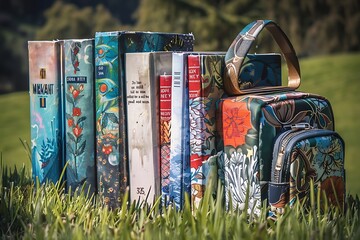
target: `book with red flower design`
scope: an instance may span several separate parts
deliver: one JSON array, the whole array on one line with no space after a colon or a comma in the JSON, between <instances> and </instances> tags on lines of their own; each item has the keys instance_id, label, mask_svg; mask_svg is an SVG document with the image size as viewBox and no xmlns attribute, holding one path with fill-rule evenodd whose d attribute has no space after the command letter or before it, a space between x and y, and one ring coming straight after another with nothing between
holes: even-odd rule
<instances>
[{"instance_id":1,"label":"book with red flower design","mask_svg":"<svg viewBox=\"0 0 360 240\"><path fill-rule=\"evenodd\" d=\"M60 41L28 41L29 65L29 86L30 108L31 143L32 165L32 172L34 180L38 179L42 183L47 181L58 182L63 166L62 151L62 122L61 103L60 99L61 93L60 53Z\"/></svg>"},{"instance_id":2,"label":"book with red flower design","mask_svg":"<svg viewBox=\"0 0 360 240\"><path fill-rule=\"evenodd\" d=\"M65 160L68 164L66 171L66 177L67 187L74 190L78 187L82 187L85 183L85 192L89 190L91 194L96 192L96 176L95 153L95 136L94 113L95 106L94 101L94 39L82 39L80 40L65 40L63 43L63 58L64 104L65 118L64 125L65 131L64 138Z\"/></svg>"},{"instance_id":3,"label":"book with red flower design","mask_svg":"<svg viewBox=\"0 0 360 240\"><path fill-rule=\"evenodd\" d=\"M149 53L127 53L125 57L126 63L126 84L128 143L129 155L130 187L130 197L131 201L147 201L147 203L152 204L155 198L161 195L160 186L161 181L160 174L160 140L159 91L160 74L171 74L172 52L153 52Z\"/></svg>"},{"instance_id":4,"label":"book with red flower design","mask_svg":"<svg viewBox=\"0 0 360 240\"><path fill-rule=\"evenodd\" d=\"M215 144L216 130L216 120L215 116L216 104L223 94L222 79L224 68L224 53L200 53L188 56L189 90L189 112L190 134L190 157L191 179L191 201L193 209L196 209L204 195L206 186L210 176L211 168L217 166L208 161L209 157L216 155L217 152Z\"/></svg>"}]
</instances>

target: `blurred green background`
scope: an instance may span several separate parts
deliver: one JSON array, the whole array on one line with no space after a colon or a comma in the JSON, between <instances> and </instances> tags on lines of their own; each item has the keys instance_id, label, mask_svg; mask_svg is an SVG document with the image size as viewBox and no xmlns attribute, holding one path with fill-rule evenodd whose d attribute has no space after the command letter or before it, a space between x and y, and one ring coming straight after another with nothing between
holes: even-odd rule
<instances>
[{"instance_id":1,"label":"blurred green background","mask_svg":"<svg viewBox=\"0 0 360 240\"><path fill-rule=\"evenodd\" d=\"M29 123L28 68L27 41L78 38L93 38L95 31L132 30L193 33L195 37L195 50L200 51L207 50L226 51L232 41L244 26L255 19L272 19L280 25L292 42L301 61L302 83L300 90L320 94L330 99L334 109L336 128L346 141L347 188L350 193L360 194L360 179L357 174L360 162L357 155L360 139L360 30L360 2L356 0L339 1L335 0L173 0L77 0L73 1L67 0L60 1L54 0L16 0L0 2L0 84L0 158L9 166L26 164L30 168L30 162L19 139L29 142L30 136ZM274 43L265 32L257 41L253 50L259 52L278 51Z\"/></svg>"}]
</instances>

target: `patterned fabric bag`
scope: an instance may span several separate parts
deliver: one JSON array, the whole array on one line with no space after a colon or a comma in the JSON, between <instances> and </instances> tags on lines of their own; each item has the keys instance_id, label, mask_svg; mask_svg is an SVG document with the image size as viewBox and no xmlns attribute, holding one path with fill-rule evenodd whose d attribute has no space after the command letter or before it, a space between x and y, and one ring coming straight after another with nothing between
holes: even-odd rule
<instances>
[{"instance_id":1,"label":"patterned fabric bag","mask_svg":"<svg viewBox=\"0 0 360 240\"><path fill-rule=\"evenodd\" d=\"M222 169L224 174L225 198L227 208L239 208L259 215L262 202L268 198L268 189L272 192L273 188L268 188L269 184L273 177L272 165L274 144L277 136L288 130L288 126L304 123L310 128L334 131L334 119L332 109L328 100L321 96L295 91L300 84L300 69L298 59L290 41L277 24L268 20L258 20L246 26L240 33L229 48L225 58L225 62L227 71L224 77L224 84L225 92L232 97L221 98L218 108L219 133L220 137L219 146L223 153ZM265 27L279 46L288 68L288 86L259 87L241 89L241 80L237 78L244 59L256 37ZM337 173L328 173L323 176L336 176L342 178L336 180L336 184L344 185L343 162L335 152L338 160L326 161L327 167L320 164L312 167L317 167L317 173L319 177L314 180L323 181L319 178L323 171L333 171ZM308 160L312 163L325 154L315 154L316 158L312 157ZM308 139L306 144L312 143L319 139ZM289 179L285 180L288 185L286 189L290 188ZM286 164L284 171L290 172ZM316 147L311 144L311 148L314 152ZM331 138L338 139L334 133ZM276 194L269 193L273 199ZM303 181L309 181L305 177ZM302 183L304 187L309 185ZM319 144L330 144L330 142L324 143ZM288 203L287 198L284 204ZM327 150L331 149L329 145Z\"/></svg>"}]
</instances>

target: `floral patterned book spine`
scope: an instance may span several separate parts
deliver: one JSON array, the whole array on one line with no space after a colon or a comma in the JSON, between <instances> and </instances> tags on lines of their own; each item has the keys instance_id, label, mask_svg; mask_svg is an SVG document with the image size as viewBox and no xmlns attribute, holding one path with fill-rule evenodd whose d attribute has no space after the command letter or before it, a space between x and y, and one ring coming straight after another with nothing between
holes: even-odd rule
<instances>
[{"instance_id":1,"label":"floral patterned book spine","mask_svg":"<svg viewBox=\"0 0 360 240\"><path fill-rule=\"evenodd\" d=\"M28 41L29 61L29 81L30 113L31 143L32 165L32 172L34 180L38 179L40 183L44 183L48 180L54 182L58 181L63 167L61 133L62 135L62 123L61 102L60 98L61 94L60 52L60 41Z\"/></svg>"},{"instance_id":2,"label":"floral patterned book spine","mask_svg":"<svg viewBox=\"0 0 360 240\"><path fill-rule=\"evenodd\" d=\"M90 190L90 194L95 193L96 183L95 156L95 148L94 141L95 141L94 122L94 40L89 39L83 40L65 40L63 44L64 82L64 97L65 117L64 122L65 134L64 138L65 142L64 146L65 150L65 160L68 164L66 171L67 187L73 190L78 187L86 184L85 191Z\"/></svg>"},{"instance_id":3,"label":"floral patterned book spine","mask_svg":"<svg viewBox=\"0 0 360 240\"><path fill-rule=\"evenodd\" d=\"M170 150L171 128L171 95L172 75L163 74L159 76L160 92L159 96L160 100L160 148L161 170L161 179L162 201L166 206L169 198L169 185L168 187L170 181L169 177L170 171Z\"/></svg>"},{"instance_id":4,"label":"floral patterned book spine","mask_svg":"<svg viewBox=\"0 0 360 240\"><path fill-rule=\"evenodd\" d=\"M159 96L159 78L160 74L171 73L171 52L166 52L156 53L129 53L125 55L126 63L127 116L129 158L130 184L130 197L131 201L147 201L147 203L152 204L155 198L161 195L160 186L161 181L160 174L160 135Z\"/></svg>"},{"instance_id":5,"label":"floral patterned book spine","mask_svg":"<svg viewBox=\"0 0 360 240\"><path fill-rule=\"evenodd\" d=\"M98 192L102 198L105 204L112 208L119 207L122 197L125 192L127 185L127 158L125 132L125 112L123 104L124 98L122 92L124 90L120 80L121 70L121 61L119 51L119 36L122 32L103 32L95 34L95 86L96 126L97 182Z\"/></svg>"},{"instance_id":6,"label":"floral patterned book spine","mask_svg":"<svg viewBox=\"0 0 360 240\"><path fill-rule=\"evenodd\" d=\"M217 153L215 138L216 134L216 119L215 114L216 104L223 94L222 81L224 66L224 54L200 54L198 55L191 55L188 57L189 85L189 110L190 126L191 176L191 182L192 204L193 208L197 208L204 195L205 189L211 173L211 169L214 165L207 160Z\"/></svg>"},{"instance_id":7,"label":"floral patterned book spine","mask_svg":"<svg viewBox=\"0 0 360 240\"><path fill-rule=\"evenodd\" d=\"M189 144L189 133L188 110L188 96L187 71L187 53L173 53L172 64L172 77L173 75L171 103L172 101L171 116L172 126L177 126L171 129L170 160L170 178L169 189L170 201L174 203L177 209L181 209L183 207L185 192L190 193L190 167Z\"/></svg>"}]
</instances>

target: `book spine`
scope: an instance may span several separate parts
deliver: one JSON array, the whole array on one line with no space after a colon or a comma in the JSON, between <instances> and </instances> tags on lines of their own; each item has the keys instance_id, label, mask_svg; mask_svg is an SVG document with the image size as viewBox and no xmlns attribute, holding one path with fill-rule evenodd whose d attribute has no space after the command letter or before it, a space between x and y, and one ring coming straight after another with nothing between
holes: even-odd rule
<instances>
[{"instance_id":1,"label":"book spine","mask_svg":"<svg viewBox=\"0 0 360 240\"><path fill-rule=\"evenodd\" d=\"M125 112L123 104L124 98L122 85L119 80L122 74L121 67L121 55L119 52L118 32L110 32L108 33L96 33L95 38L95 86L96 130L97 180L98 192L102 198L104 203L112 208L119 207L120 203L128 185L126 144L125 133Z\"/></svg>"},{"instance_id":2,"label":"book spine","mask_svg":"<svg viewBox=\"0 0 360 240\"><path fill-rule=\"evenodd\" d=\"M129 159L130 181L130 199L142 202L146 200L151 204L155 193L155 172L157 167L155 164L158 159L156 155L157 151L158 143L153 141L153 134L159 135L153 131L157 129L156 122L156 111L152 106L157 99L157 91L154 91L155 79L152 79L152 60L150 54L126 54L126 80L127 118Z\"/></svg>"},{"instance_id":3,"label":"book spine","mask_svg":"<svg viewBox=\"0 0 360 240\"><path fill-rule=\"evenodd\" d=\"M63 167L61 133L62 135L61 102L61 85L60 62L60 43L56 41L32 41L28 43L29 57L29 86L30 108L31 147L32 161L32 172L34 180L38 179L41 184L49 180L55 183L58 181Z\"/></svg>"},{"instance_id":4,"label":"book spine","mask_svg":"<svg viewBox=\"0 0 360 240\"><path fill-rule=\"evenodd\" d=\"M172 75L160 75L159 79L160 85L160 146L161 170L161 180L162 200L163 204L167 205L169 197L169 185L168 187L170 181L169 177L170 171L170 154L171 132L171 95Z\"/></svg>"},{"instance_id":5,"label":"book spine","mask_svg":"<svg viewBox=\"0 0 360 240\"><path fill-rule=\"evenodd\" d=\"M72 190L85 184L85 191L90 190L90 194L95 193L96 182L95 153L94 97L94 42L90 38L89 40L66 40L63 45L64 71L64 102L65 112L64 116L65 140L64 149L65 147L65 161L69 163L66 169L67 187L71 187Z\"/></svg>"},{"instance_id":6,"label":"book spine","mask_svg":"<svg viewBox=\"0 0 360 240\"><path fill-rule=\"evenodd\" d=\"M216 118L215 116L216 104L220 99L223 93L222 81L221 81L224 68L222 55L200 55L199 59L195 57L193 62L189 62L193 67L188 70L194 75L191 76L194 87L189 105L190 132L191 164L191 179L192 205L195 210L198 206L205 193L205 188L209 187L209 179L214 179L213 187L217 181L216 176L210 178L210 174L217 165L207 160L212 156L216 155L217 152L215 138L216 140ZM193 59L189 57L189 61Z\"/></svg>"},{"instance_id":7,"label":"book spine","mask_svg":"<svg viewBox=\"0 0 360 240\"><path fill-rule=\"evenodd\" d=\"M181 209L183 206L185 192L189 193L190 180L189 155L189 138L188 107L188 93L187 78L185 69L187 65L187 56L182 53L173 53L173 61L172 74L173 78L172 89L172 110L171 108L172 125L177 127L171 129L170 162L170 182L169 187L170 201L174 202L177 209Z\"/></svg>"},{"instance_id":8,"label":"book spine","mask_svg":"<svg viewBox=\"0 0 360 240\"><path fill-rule=\"evenodd\" d=\"M189 111L190 133L190 152L191 182L192 195L191 202L193 208L196 208L204 194L205 186L202 181L205 177L203 174L201 166L208 156L204 155L202 147L204 143L205 139L205 126L204 122L205 114L204 100L202 96L202 87L200 63L200 55L189 55L188 60L189 86Z\"/></svg>"}]
</instances>

